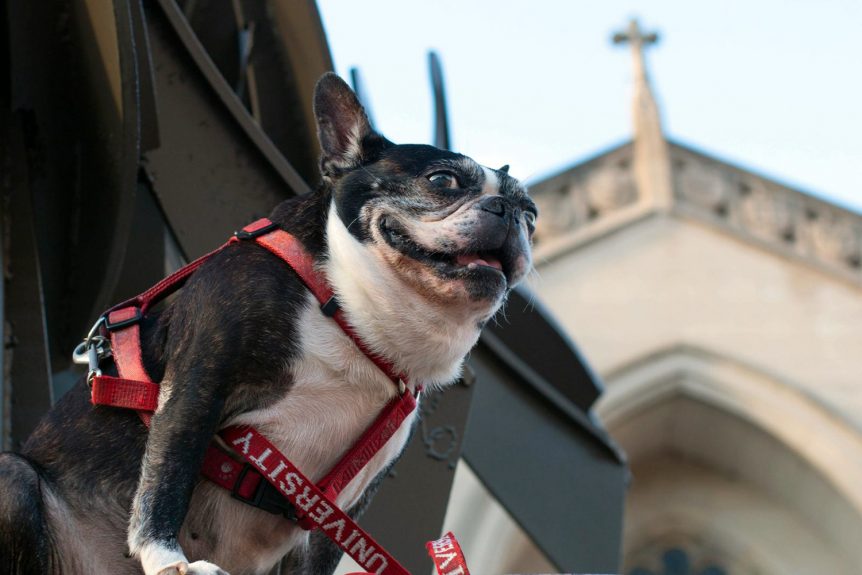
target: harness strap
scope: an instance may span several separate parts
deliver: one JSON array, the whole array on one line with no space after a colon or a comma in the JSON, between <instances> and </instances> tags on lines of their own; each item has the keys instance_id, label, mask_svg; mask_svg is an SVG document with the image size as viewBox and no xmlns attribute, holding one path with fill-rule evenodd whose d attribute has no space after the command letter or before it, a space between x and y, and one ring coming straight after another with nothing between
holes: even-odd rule
<instances>
[{"instance_id":1,"label":"harness strap","mask_svg":"<svg viewBox=\"0 0 862 575\"><path fill-rule=\"evenodd\" d=\"M341 329L370 360L394 382L408 381L403 374L397 373L391 362L368 348L346 319L325 276L316 268L314 260L297 239L288 232L275 228L273 223L265 217L245 227L232 238L229 243L245 239L254 241L288 263L319 302L323 313L335 320Z\"/></svg>"},{"instance_id":2,"label":"harness strap","mask_svg":"<svg viewBox=\"0 0 862 575\"><path fill-rule=\"evenodd\" d=\"M455 537L451 532L447 532L443 537L437 540L426 543L426 548L434 563L437 571L439 575L469 575L469 571L467 567L464 555Z\"/></svg>"},{"instance_id":3,"label":"harness strap","mask_svg":"<svg viewBox=\"0 0 862 575\"><path fill-rule=\"evenodd\" d=\"M338 495L398 430L403 422L416 407L416 400L412 394L405 393L389 402L363 434L316 486L334 500ZM232 492L234 498L250 503L272 513L284 515L290 519L299 520L299 526L308 529L312 527L297 510L284 504L283 497L276 497L258 472L237 461L224 451L214 446L209 447L200 473L214 483ZM277 456L285 457L276 451Z\"/></svg>"},{"instance_id":4,"label":"harness strap","mask_svg":"<svg viewBox=\"0 0 862 575\"><path fill-rule=\"evenodd\" d=\"M159 385L149 381L137 381L124 378L102 375L94 377L91 390L91 397L92 403L149 412L154 412L158 405Z\"/></svg>"},{"instance_id":5,"label":"harness strap","mask_svg":"<svg viewBox=\"0 0 862 575\"><path fill-rule=\"evenodd\" d=\"M329 494L334 497L342 491L396 432L404 421L416 407L416 401L412 393L406 392L389 403L351 448L326 475L318 482L318 486Z\"/></svg>"},{"instance_id":6,"label":"harness strap","mask_svg":"<svg viewBox=\"0 0 862 575\"><path fill-rule=\"evenodd\" d=\"M107 314L107 328L110 333L111 349L122 352L114 354L114 361L121 378L139 381L151 381L142 362L139 319L141 318L141 309L136 306L127 306L112 311Z\"/></svg>"},{"instance_id":7,"label":"harness strap","mask_svg":"<svg viewBox=\"0 0 862 575\"><path fill-rule=\"evenodd\" d=\"M249 463L308 519L314 528L318 528L330 539L367 571L381 575L409 575L408 571L393 557L381 547L322 491L286 458L281 455L272 443L253 428L246 426L230 426L218 434Z\"/></svg>"}]
</instances>

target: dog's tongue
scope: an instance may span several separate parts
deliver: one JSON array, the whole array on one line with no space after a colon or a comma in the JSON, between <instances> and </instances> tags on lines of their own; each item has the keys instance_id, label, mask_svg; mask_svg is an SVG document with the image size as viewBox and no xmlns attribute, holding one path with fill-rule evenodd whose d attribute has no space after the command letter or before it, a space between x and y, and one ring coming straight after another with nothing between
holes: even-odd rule
<instances>
[{"instance_id":1,"label":"dog's tongue","mask_svg":"<svg viewBox=\"0 0 862 575\"><path fill-rule=\"evenodd\" d=\"M486 266L502 271L502 265L499 260L489 255L481 256L477 254L459 254L456 259L458 265L463 266L467 266L471 264Z\"/></svg>"}]
</instances>

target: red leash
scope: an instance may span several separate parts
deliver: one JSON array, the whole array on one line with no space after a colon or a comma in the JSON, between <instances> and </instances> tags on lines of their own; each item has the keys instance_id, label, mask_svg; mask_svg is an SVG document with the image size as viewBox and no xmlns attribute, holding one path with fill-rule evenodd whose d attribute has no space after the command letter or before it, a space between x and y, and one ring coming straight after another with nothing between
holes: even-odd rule
<instances>
[{"instance_id":1,"label":"red leash","mask_svg":"<svg viewBox=\"0 0 862 575\"><path fill-rule=\"evenodd\" d=\"M365 355L398 386L399 395L387 404L372 424L318 484L311 482L264 436L250 426L232 426L221 430L218 435L246 461L241 463L213 443L208 447L201 470L202 476L230 491L238 499L272 513L285 514L304 529L319 529L367 571L379 575L410 575L403 567L335 504L338 495L397 431L416 406L416 399L407 390L404 375L395 372L392 364L369 350L346 321L324 276L315 267L313 259L295 237L264 217L236 233L226 244L180 269L138 296L111 308L97 323L84 343L89 356L92 403L136 410L147 427L158 405L159 385L151 380L143 364L139 322L151 307L181 287L194 271L212 256L236 242L250 240L267 249L287 263L319 301L322 313L333 319ZM451 533L426 545L440 575L469 575L460 548ZM98 368L98 350L94 340L110 338L110 348L120 377L104 376Z\"/></svg>"}]
</instances>

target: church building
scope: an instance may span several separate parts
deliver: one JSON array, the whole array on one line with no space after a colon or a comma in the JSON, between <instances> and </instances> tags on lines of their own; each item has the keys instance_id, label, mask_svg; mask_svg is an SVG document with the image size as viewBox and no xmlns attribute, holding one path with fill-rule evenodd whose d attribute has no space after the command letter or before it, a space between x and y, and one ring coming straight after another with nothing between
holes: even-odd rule
<instances>
[{"instance_id":1,"label":"church building","mask_svg":"<svg viewBox=\"0 0 862 575\"><path fill-rule=\"evenodd\" d=\"M615 35L615 42L629 44L633 61L632 140L529 185L540 211L535 250L536 271L530 287L554 315L604 381L606 389L596 408L598 417L627 454L632 474L625 510L621 573L628 575L857 575L862 565L862 261L862 216L667 138L644 61L644 48L657 40L632 22L627 32ZM551 572L553 568L499 509L493 528L509 542L471 549L471 561L505 572ZM471 509L478 509L479 488L473 487Z\"/></svg>"},{"instance_id":2,"label":"church building","mask_svg":"<svg viewBox=\"0 0 862 575\"><path fill-rule=\"evenodd\" d=\"M530 185L540 211L535 258L538 273L532 286L605 381L606 390L597 408L601 420L627 453L633 476L626 503L623 561L625 575L785 575L810 573L857 574L862 562L862 216L816 198L667 138L644 61L643 49L657 37L641 33L635 21L613 40L630 44L634 73L632 140Z\"/></svg>"}]
</instances>

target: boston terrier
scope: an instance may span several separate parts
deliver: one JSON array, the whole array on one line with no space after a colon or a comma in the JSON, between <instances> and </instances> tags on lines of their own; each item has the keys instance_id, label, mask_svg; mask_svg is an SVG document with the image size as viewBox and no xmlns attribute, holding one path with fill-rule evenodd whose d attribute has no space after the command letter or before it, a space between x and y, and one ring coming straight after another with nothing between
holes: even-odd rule
<instances>
[{"instance_id":1,"label":"boston terrier","mask_svg":"<svg viewBox=\"0 0 862 575\"><path fill-rule=\"evenodd\" d=\"M200 266L174 299L141 323L143 364L153 380L160 382L157 407L148 430L133 411L91 404L85 380L56 403L18 454L0 454L0 572L7 574L216 575L265 574L283 559L294 573L332 573L341 553L336 547L287 518L247 505L199 476L204 453L219 429L238 424L254 425L312 480L318 481L363 432L399 390L328 316L290 267L254 242L235 242ZM315 193L286 200L268 218L300 240L331 287L347 321L364 345L405 375L410 387L440 388L455 381L484 324L499 310L509 292L531 268L530 244L537 212L524 187L504 169L488 169L466 156L425 145L397 145L375 132L354 93L338 76L327 73L316 86L314 108L321 147L321 184ZM377 483L405 447L416 411L337 498L338 506L355 517L363 510Z\"/></svg>"}]
</instances>

